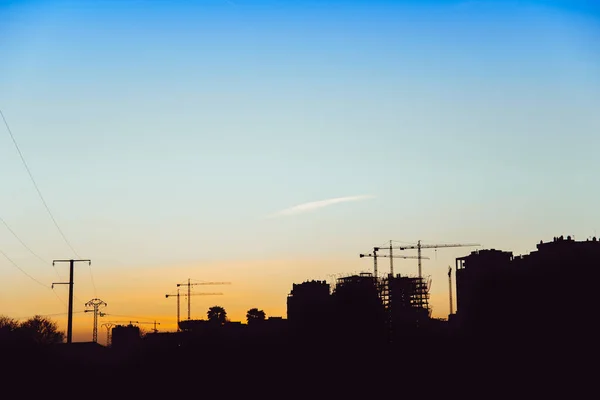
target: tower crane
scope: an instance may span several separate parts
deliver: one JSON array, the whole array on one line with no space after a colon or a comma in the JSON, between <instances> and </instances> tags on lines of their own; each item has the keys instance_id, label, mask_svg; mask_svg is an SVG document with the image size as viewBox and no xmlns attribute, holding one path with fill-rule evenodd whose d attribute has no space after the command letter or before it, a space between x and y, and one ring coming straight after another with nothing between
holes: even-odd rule
<instances>
[{"instance_id":1,"label":"tower crane","mask_svg":"<svg viewBox=\"0 0 600 400\"><path fill-rule=\"evenodd\" d=\"M421 252L422 249L435 249L440 248L459 247L463 247L480 246L480 244L421 244L421 241L419 240L416 245L406 246L401 246L396 249L402 250L413 249L417 249L418 253L418 275L420 279L422 276L422 271L421 260L425 257L422 257Z\"/></svg>"},{"instance_id":2,"label":"tower crane","mask_svg":"<svg viewBox=\"0 0 600 400\"><path fill-rule=\"evenodd\" d=\"M377 278L377 258L380 257L390 258L390 273L393 277L393 266L392 259L395 258L411 259L415 259L418 257L414 256L389 255L380 255L376 253L379 249L378 247L374 247L373 252L374 253L364 254L359 254L360 258L367 257L372 257L374 262L374 277ZM428 257L424 258L428 259Z\"/></svg>"},{"instance_id":3,"label":"tower crane","mask_svg":"<svg viewBox=\"0 0 600 400\"><path fill-rule=\"evenodd\" d=\"M151 322L147 321L149 322L135 322L138 324L153 324L153 332L156 333L158 332L158 329L155 327L158 325L160 325L160 323L155 321Z\"/></svg>"},{"instance_id":4,"label":"tower crane","mask_svg":"<svg viewBox=\"0 0 600 400\"><path fill-rule=\"evenodd\" d=\"M180 320L180 293L179 288L178 286L177 293L173 294L166 294L165 297L168 298L174 296L178 297L177 298L177 329L178 333L180 330L179 326ZM188 296L188 300L189 300L189 296L198 295L220 295L224 294L219 292L215 293L207 293L204 292L200 293L195 293L183 294L183 296ZM189 312L188 315L188 319L190 319L189 316Z\"/></svg>"},{"instance_id":5,"label":"tower crane","mask_svg":"<svg viewBox=\"0 0 600 400\"><path fill-rule=\"evenodd\" d=\"M232 283L230 282L199 282L191 283L189 277L187 283L177 284L177 287L183 286L187 286L188 304L188 308L187 312L188 316L188 321L191 317L190 315L191 313L191 302L190 298L191 286L196 285L227 285Z\"/></svg>"},{"instance_id":6,"label":"tower crane","mask_svg":"<svg viewBox=\"0 0 600 400\"><path fill-rule=\"evenodd\" d=\"M451 277L452 269L449 265L448 270L449 290L449 309L450 313L448 314L452 315L453 313L453 307L452 288L452 281Z\"/></svg>"}]
</instances>

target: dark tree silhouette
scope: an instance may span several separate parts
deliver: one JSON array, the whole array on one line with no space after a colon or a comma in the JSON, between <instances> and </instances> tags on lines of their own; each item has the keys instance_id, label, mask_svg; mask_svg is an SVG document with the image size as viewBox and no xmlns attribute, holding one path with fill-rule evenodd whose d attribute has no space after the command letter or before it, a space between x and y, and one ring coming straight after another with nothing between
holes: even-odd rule
<instances>
[{"instance_id":1,"label":"dark tree silhouette","mask_svg":"<svg viewBox=\"0 0 600 400\"><path fill-rule=\"evenodd\" d=\"M6 316L0 316L0 340L3 341L8 339L14 337L16 332L19 327L18 321L13 319Z\"/></svg>"},{"instance_id":2,"label":"dark tree silhouette","mask_svg":"<svg viewBox=\"0 0 600 400\"><path fill-rule=\"evenodd\" d=\"M210 307L207 313L207 317L209 322L215 323L221 325L225 324L227 320L227 314L224 308L220 306L212 306L214 307Z\"/></svg>"},{"instance_id":3,"label":"dark tree silhouette","mask_svg":"<svg viewBox=\"0 0 600 400\"><path fill-rule=\"evenodd\" d=\"M18 328L19 333L29 340L31 340L35 343L40 344L51 344L63 342L65 336L64 332L59 331L57 323L38 315L37 315L20 324Z\"/></svg>"},{"instance_id":4,"label":"dark tree silhouette","mask_svg":"<svg viewBox=\"0 0 600 400\"><path fill-rule=\"evenodd\" d=\"M248 325L263 321L265 320L266 316L265 312L256 308L253 308L248 310L247 314L246 315Z\"/></svg>"}]
</instances>

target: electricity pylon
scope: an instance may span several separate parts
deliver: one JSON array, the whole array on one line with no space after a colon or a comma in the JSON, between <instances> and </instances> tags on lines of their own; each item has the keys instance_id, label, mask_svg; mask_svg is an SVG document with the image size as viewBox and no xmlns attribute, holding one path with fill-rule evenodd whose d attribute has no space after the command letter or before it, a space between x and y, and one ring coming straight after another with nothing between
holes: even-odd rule
<instances>
[{"instance_id":1,"label":"electricity pylon","mask_svg":"<svg viewBox=\"0 0 600 400\"><path fill-rule=\"evenodd\" d=\"M107 335L106 346L108 347L110 346L111 338L111 330L114 325L115 324L108 322L110 323L104 323L101 325L107 329Z\"/></svg>"},{"instance_id":2,"label":"electricity pylon","mask_svg":"<svg viewBox=\"0 0 600 400\"><path fill-rule=\"evenodd\" d=\"M92 341L97 344L97 328L99 309L101 307L106 307L107 303L97 298L96 298L89 301L84 305L87 307L92 307L91 311L90 309L84 311L87 312L94 312L93 331L93 337Z\"/></svg>"}]
</instances>

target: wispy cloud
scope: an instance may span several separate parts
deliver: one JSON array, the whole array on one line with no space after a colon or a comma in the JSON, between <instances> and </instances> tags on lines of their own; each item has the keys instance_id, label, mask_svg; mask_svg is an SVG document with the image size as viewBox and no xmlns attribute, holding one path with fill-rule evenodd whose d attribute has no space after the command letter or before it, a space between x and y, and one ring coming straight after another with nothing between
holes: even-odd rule
<instances>
[{"instance_id":1,"label":"wispy cloud","mask_svg":"<svg viewBox=\"0 0 600 400\"><path fill-rule=\"evenodd\" d=\"M371 195L358 195L356 196L351 196L335 198L305 203L294 206L274 213L269 216L270 218L293 215L313 211L322 208L341 203L365 200L375 198Z\"/></svg>"}]
</instances>

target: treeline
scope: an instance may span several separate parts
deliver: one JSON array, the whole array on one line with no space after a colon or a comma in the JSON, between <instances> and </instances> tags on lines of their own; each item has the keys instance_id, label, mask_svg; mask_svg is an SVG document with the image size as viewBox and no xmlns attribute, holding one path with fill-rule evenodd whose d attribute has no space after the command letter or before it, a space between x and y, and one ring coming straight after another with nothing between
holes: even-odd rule
<instances>
[{"instance_id":1,"label":"treeline","mask_svg":"<svg viewBox=\"0 0 600 400\"><path fill-rule=\"evenodd\" d=\"M29 344L34 345L41 345L63 343L65 336L64 332L59 330L57 323L48 318L38 315L21 322L15 319L6 316L0 315L0 346L6 346L25 345Z\"/></svg>"}]
</instances>

